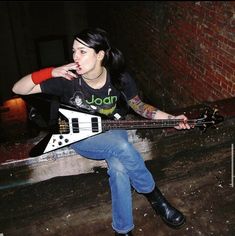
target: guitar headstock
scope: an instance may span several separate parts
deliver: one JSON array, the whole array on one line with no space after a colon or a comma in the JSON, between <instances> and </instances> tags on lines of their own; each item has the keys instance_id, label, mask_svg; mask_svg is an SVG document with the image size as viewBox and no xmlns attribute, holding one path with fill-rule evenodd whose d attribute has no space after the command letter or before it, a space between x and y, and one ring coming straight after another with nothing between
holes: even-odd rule
<instances>
[{"instance_id":1,"label":"guitar headstock","mask_svg":"<svg viewBox=\"0 0 235 236\"><path fill-rule=\"evenodd\" d=\"M203 112L200 114L200 118L197 120L196 125L197 127L198 125L201 131L205 132L208 127L212 127L215 128L217 124L218 124L224 121L224 117L221 115L219 113L218 109L214 108L214 109L208 106L206 107L205 107Z\"/></svg>"}]
</instances>

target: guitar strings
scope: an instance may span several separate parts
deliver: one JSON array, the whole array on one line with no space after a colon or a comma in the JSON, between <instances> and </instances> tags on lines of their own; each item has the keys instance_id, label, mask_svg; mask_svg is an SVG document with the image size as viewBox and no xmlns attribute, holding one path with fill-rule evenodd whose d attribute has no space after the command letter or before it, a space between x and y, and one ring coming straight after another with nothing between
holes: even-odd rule
<instances>
[{"instance_id":1,"label":"guitar strings","mask_svg":"<svg viewBox=\"0 0 235 236\"><path fill-rule=\"evenodd\" d=\"M107 129L114 128L112 129L133 128L131 129L137 128L135 129L142 128L156 128L156 125L162 125L167 128L168 127L170 127L175 126L181 122L183 122L183 120L167 120L161 119L163 120L155 120L157 121L149 120L143 120L133 121L137 124L129 124L134 122L132 121L117 121L113 120L100 122L103 129ZM91 130L92 127L90 126L85 127L84 124L90 124L93 122L80 122L78 123L83 125L76 127L72 127L73 132L77 132L81 130ZM74 125L75 124L79 124L76 122L66 122L66 124L59 124L60 130L62 132L69 132L70 128L70 124ZM198 123L198 120L194 119L196 120L188 120L187 123L192 124L196 126L203 126L206 124L214 124L214 122L212 121L203 121L202 123ZM142 126L139 125L142 124ZM97 129L98 131L98 126Z\"/></svg>"}]
</instances>

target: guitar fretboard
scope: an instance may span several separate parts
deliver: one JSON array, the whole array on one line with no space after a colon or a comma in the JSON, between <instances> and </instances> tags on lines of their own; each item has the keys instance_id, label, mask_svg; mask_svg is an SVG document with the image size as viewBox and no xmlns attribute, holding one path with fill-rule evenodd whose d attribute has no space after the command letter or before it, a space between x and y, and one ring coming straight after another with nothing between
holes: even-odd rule
<instances>
[{"instance_id":1,"label":"guitar fretboard","mask_svg":"<svg viewBox=\"0 0 235 236\"><path fill-rule=\"evenodd\" d=\"M159 120L108 120L102 121L102 126L103 130L116 129L138 129L155 128L174 127L178 125L184 121L181 119L163 119ZM194 120L188 120L187 122L189 125L202 126L204 123L203 124L197 120L196 119Z\"/></svg>"}]
</instances>

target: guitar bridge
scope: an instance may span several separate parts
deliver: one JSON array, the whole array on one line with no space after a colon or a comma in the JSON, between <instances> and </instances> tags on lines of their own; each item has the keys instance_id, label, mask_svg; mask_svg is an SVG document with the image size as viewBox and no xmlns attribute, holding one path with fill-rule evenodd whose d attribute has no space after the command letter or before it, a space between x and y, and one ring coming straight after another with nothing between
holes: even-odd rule
<instances>
[{"instance_id":1,"label":"guitar bridge","mask_svg":"<svg viewBox=\"0 0 235 236\"><path fill-rule=\"evenodd\" d=\"M70 132L68 120L63 119L60 117L58 121L59 133L62 134L68 134Z\"/></svg>"}]
</instances>

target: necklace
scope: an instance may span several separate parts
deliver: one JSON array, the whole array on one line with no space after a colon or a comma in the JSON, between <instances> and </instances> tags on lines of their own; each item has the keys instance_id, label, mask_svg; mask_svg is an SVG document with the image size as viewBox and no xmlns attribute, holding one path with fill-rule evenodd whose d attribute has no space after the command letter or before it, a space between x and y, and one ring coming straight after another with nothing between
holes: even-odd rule
<instances>
[{"instance_id":1,"label":"necklace","mask_svg":"<svg viewBox=\"0 0 235 236\"><path fill-rule=\"evenodd\" d=\"M103 73L104 69L102 67L102 70L100 74L95 78L92 79L84 77L83 75L82 77L83 79L90 80L95 80L99 78Z\"/></svg>"}]
</instances>

